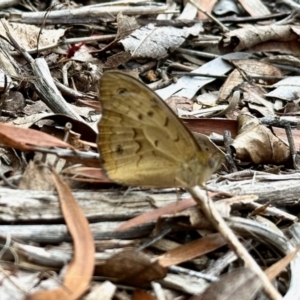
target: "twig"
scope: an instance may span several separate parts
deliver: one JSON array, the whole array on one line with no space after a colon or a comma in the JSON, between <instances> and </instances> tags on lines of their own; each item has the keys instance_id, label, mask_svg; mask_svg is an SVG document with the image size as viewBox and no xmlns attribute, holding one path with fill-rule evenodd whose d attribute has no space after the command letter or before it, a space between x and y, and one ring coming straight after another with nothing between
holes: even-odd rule
<instances>
[{"instance_id":1,"label":"twig","mask_svg":"<svg viewBox=\"0 0 300 300\"><path fill-rule=\"evenodd\" d=\"M6 33L10 41L17 50L20 51L25 60L31 65L33 72L37 79L33 81L34 86L38 94L45 104L55 113L60 113L65 114L80 121L85 122L66 102L56 87L45 59L39 58L34 60L28 52L18 44L18 43L13 37L10 32L9 26L6 20L2 20L2 23L6 31Z\"/></svg>"},{"instance_id":2,"label":"twig","mask_svg":"<svg viewBox=\"0 0 300 300\"><path fill-rule=\"evenodd\" d=\"M178 48L174 51L177 52L185 54L192 55L193 55L201 57L209 58L212 59L217 58L220 56L218 55L206 52L201 51L197 51L188 49L180 48Z\"/></svg>"},{"instance_id":3,"label":"twig","mask_svg":"<svg viewBox=\"0 0 300 300\"><path fill-rule=\"evenodd\" d=\"M233 159L233 155L232 150L230 146L232 142L231 136L231 132L229 130L225 130L223 135L224 143L226 151L226 160L228 164L230 172L230 173L237 172L237 168L236 167Z\"/></svg>"},{"instance_id":4,"label":"twig","mask_svg":"<svg viewBox=\"0 0 300 300\"><path fill-rule=\"evenodd\" d=\"M135 7L125 6L108 6L104 7L103 4L98 4L94 5L87 5L82 7L71 9L64 9L50 12L45 20L45 25L52 24L73 24L90 21L91 22L99 21L99 17L105 17L109 15L116 15L121 12L127 15L154 15L162 13L167 13L168 5L154 6L139 6ZM44 20L46 12L42 11L40 12L27 12L10 14L8 20L12 22L16 22L36 24L40 24Z\"/></svg>"},{"instance_id":5,"label":"twig","mask_svg":"<svg viewBox=\"0 0 300 300\"><path fill-rule=\"evenodd\" d=\"M173 75L188 76L193 77L197 76L208 77L212 77L222 79L226 79L229 77L226 75L218 75L199 73L195 73L179 71L173 71L172 74ZM283 79L289 77L289 78L294 76L256 76L248 75L248 78L251 79L259 79L268 80L279 79ZM201 55L205 52L200 52L196 51L198 56L203 56ZM192 51L194 50L190 50L188 51ZM182 50L178 51L181 52L181 51ZM191 52L190 52L191 54L193 53Z\"/></svg>"},{"instance_id":6,"label":"twig","mask_svg":"<svg viewBox=\"0 0 300 300\"><path fill-rule=\"evenodd\" d=\"M218 20L208 12L200 7L199 5L192 0L189 0L190 3L195 6L198 10L204 14L210 19L214 22L220 27L223 32L229 32L230 30Z\"/></svg>"},{"instance_id":7,"label":"twig","mask_svg":"<svg viewBox=\"0 0 300 300\"><path fill-rule=\"evenodd\" d=\"M48 51L49 50L54 49L62 45L67 45L80 43L85 42L92 42L96 41L100 42L113 40L116 38L116 34L109 34L111 35L92 36L88 37L74 38L59 40L56 42L43 47L35 48L26 51L30 54L34 54L38 52ZM10 54L13 55L17 55L20 53L16 51L11 51Z\"/></svg>"},{"instance_id":8,"label":"twig","mask_svg":"<svg viewBox=\"0 0 300 300\"><path fill-rule=\"evenodd\" d=\"M297 153L293 137L291 127L288 123L285 127L286 134L288 141L290 150L290 154L292 158L293 163L293 167L297 170L299 170L299 167L296 160L297 156Z\"/></svg>"},{"instance_id":9,"label":"twig","mask_svg":"<svg viewBox=\"0 0 300 300\"><path fill-rule=\"evenodd\" d=\"M174 265L175 266L169 266L168 269L173 272L180 273L192 276L199 278L204 279L211 282L214 282L219 280L219 277L212 275L200 272ZM236 257L236 256L234 253L233 255Z\"/></svg>"},{"instance_id":10,"label":"twig","mask_svg":"<svg viewBox=\"0 0 300 300\"><path fill-rule=\"evenodd\" d=\"M233 232L228 226L215 207L211 199L207 196L206 191L202 190L199 186L197 186L188 189L194 199L200 207L202 211L211 222L217 231L220 232L232 250L234 250L238 257L244 261L245 266L249 268L257 274L262 281L265 293L270 299L282 299L282 298L278 291L274 287L271 283L266 275L257 264L252 257L244 247Z\"/></svg>"}]
</instances>

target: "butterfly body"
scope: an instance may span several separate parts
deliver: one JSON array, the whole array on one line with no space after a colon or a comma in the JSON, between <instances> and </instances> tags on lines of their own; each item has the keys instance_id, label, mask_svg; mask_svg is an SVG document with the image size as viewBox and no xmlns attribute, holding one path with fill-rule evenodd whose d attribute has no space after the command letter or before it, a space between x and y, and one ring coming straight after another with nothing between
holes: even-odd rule
<instances>
[{"instance_id":1,"label":"butterfly body","mask_svg":"<svg viewBox=\"0 0 300 300\"><path fill-rule=\"evenodd\" d=\"M201 150L192 135L164 102L152 91L136 79L117 71L113 71L104 73L100 85L100 99L102 106L102 117L98 125L99 130L98 145L103 166L109 178L119 183L127 185L165 187L177 186L183 183L190 185L203 184L220 165L221 161L221 155Z\"/></svg>"}]
</instances>

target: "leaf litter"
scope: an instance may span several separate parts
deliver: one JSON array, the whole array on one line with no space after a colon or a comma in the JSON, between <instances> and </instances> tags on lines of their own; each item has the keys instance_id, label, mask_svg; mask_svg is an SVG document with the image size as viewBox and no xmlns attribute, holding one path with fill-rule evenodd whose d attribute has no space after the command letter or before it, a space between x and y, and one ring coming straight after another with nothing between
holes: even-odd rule
<instances>
[{"instance_id":1,"label":"leaf litter","mask_svg":"<svg viewBox=\"0 0 300 300\"><path fill-rule=\"evenodd\" d=\"M280 295L266 292L270 299L299 299L299 259L296 253L299 244L298 201L299 186L298 182L299 154L297 67L299 25L291 1L283 1L290 10L286 12L258 0L250 8L246 1L239 1L247 16L231 3L225 6L203 2L203 9L217 17L222 26L190 4L168 3L170 11L165 3L154 2L151 7L140 1L130 1L128 7L118 2L116 7L107 3L86 5L74 2L69 6L47 8L43 2L36 1L33 5L15 6L3 9L6 18L0 22L1 42L0 100L1 180L0 196L1 280L0 291L1 299L20 299L83 299L88 297L139 299L173 299L180 297L195 299L254 299L267 290L264 282L248 267L239 263L237 257L191 198L187 199L184 191L129 188L118 187L102 172L96 145L95 130L101 108L98 102L98 80L107 69L118 69L138 77L165 100L173 97L172 107L193 132L207 135L227 156L226 162L207 184L211 197L218 201L216 207L233 231L244 240L245 247L270 279L280 284ZM216 91L218 96L212 105L206 101ZM49 164L62 174L52 173ZM49 117L50 111L56 118Z\"/></svg>"}]
</instances>

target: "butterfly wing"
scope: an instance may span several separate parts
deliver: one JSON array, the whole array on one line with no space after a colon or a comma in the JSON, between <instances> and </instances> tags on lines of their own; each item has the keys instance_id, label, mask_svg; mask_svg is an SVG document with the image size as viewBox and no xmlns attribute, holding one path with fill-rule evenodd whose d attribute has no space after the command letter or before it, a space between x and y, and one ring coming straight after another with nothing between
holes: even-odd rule
<instances>
[{"instance_id":1,"label":"butterfly wing","mask_svg":"<svg viewBox=\"0 0 300 300\"><path fill-rule=\"evenodd\" d=\"M202 152L191 134L166 104L151 90L136 79L120 72L113 71L105 73L102 77L100 85L100 93L102 108L102 117L98 125L99 130L98 145L104 169L111 180L128 185L165 187L176 185L176 178L180 175L182 163L189 164L190 160L200 156L200 164L204 163L200 167L206 168L208 163L208 154Z\"/></svg>"},{"instance_id":2,"label":"butterfly wing","mask_svg":"<svg viewBox=\"0 0 300 300\"><path fill-rule=\"evenodd\" d=\"M174 181L172 184L164 183L166 178L170 178L170 172L174 171L175 162L163 154L154 150L152 146L145 137L142 129L133 124L131 127L127 127L131 120L125 116L121 118L114 111L108 111L103 114L99 128L99 134L98 143L103 166L109 178L119 183L128 185L143 186L147 185L150 186L174 186Z\"/></svg>"}]
</instances>

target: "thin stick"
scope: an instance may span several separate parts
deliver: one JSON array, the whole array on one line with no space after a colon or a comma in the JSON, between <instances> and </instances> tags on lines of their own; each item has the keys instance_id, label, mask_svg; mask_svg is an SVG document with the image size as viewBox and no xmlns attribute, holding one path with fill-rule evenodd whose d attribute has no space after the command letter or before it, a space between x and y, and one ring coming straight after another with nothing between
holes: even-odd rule
<instances>
[{"instance_id":1,"label":"thin stick","mask_svg":"<svg viewBox=\"0 0 300 300\"><path fill-rule=\"evenodd\" d=\"M217 231L221 233L224 238L227 242L231 249L235 252L238 257L244 261L246 267L252 270L258 275L262 282L265 294L271 299L275 300L282 299L282 297L269 280L267 276L257 264L253 258L244 247L233 232L228 226L215 207L214 203L212 201L207 195L206 191L202 190L199 186L194 186L196 187L188 188L188 190L202 210L205 215L211 222Z\"/></svg>"},{"instance_id":2,"label":"thin stick","mask_svg":"<svg viewBox=\"0 0 300 300\"><path fill-rule=\"evenodd\" d=\"M204 14L219 26L223 32L229 32L230 30L224 25L208 12L200 7L199 5L192 0L188 0L191 4L195 6L198 10Z\"/></svg>"}]
</instances>

